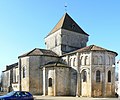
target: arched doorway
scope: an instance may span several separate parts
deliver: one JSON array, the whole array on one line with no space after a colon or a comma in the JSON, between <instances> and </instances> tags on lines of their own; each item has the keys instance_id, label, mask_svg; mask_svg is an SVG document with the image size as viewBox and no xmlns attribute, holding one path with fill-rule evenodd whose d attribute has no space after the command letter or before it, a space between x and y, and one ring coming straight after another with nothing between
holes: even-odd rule
<instances>
[{"instance_id":1,"label":"arched doorway","mask_svg":"<svg viewBox=\"0 0 120 100\"><path fill-rule=\"evenodd\" d=\"M87 86L86 88L87 78L87 73L85 69L83 71L82 69L81 76L81 96L86 96L86 90Z\"/></svg>"},{"instance_id":2,"label":"arched doorway","mask_svg":"<svg viewBox=\"0 0 120 100\"><path fill-rule=\"evenodd\" d=\"M89 96L89 91L90 93L89 88L89 76L88 69L83 69L81 72L81 96L85 97L88 96Z\"/></svg>"}]
</instances>

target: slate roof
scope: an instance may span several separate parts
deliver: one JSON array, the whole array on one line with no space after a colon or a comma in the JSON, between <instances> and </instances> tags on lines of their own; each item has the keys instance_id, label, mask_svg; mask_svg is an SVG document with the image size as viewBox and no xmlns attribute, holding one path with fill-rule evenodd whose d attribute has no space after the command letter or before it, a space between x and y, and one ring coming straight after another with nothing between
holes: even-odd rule
<instances>
[{"instance_id":1,"label":"slate roof","mask_svg":"<svg viewBox=\"0 0 120 100\"><path fill-rule=\"evenodd\" d=\"M58 55L52 51L50 50L42 49L36 48L32 50L18 57L18 58L28 56L38 56L43 55L46 56L44 55L49 56L56 56L57 58Z\"/></svg>"},{"instance_id":2,"label":"slate roof","mask_svg":"<svg viewBox=\"0 0 120 100\"><path fill-rule=\"evenodd\" d=\"M101 51L106 52L104 51L115 53L117 57L118 54L115 52L101 47L94 45L89 45L91 46L87 46L83 48L77 50L70 53L69 54L77 52L84 52L97 51Z\"/></svg>"},{"instance_id":3,"label":"slate roof","mask_svg":"<svg viewBox=\"0 0 120 100\"><path fill-rule=\"evenodd\" d=\"M48 35L49 37L49 35L54 33L55 32L60 29L65 29L71 31L76 32L87 35L88 37L89 35L85 32L84 32L78 24L77 24L66 12L63 16L52 30Z\"/></svg>"}]
</instances>

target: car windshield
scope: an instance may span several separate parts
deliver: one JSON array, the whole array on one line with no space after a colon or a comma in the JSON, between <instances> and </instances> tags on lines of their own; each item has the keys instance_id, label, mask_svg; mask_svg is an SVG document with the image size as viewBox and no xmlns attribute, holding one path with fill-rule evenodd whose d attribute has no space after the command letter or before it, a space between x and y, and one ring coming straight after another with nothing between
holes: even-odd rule
<instances>
[{"instance_id":1,"label":"car windshield","mask_svg":"<svg viewBox=\"0 0 120 100\"><path fill-rule=\"evenodd\" d=\"M6 94L9 96L11 96L15 94L15 91L13 91Z\"/></svg>"}]
</instances>

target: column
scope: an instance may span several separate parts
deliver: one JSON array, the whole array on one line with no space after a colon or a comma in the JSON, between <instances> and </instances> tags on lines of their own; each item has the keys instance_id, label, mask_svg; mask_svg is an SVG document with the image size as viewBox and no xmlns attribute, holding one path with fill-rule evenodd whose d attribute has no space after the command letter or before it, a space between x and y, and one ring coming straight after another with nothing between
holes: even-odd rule
<instances>
[{"instance_id":1,"label":"column","mask_svg":"<svg viewBox=\"0 0 120 100\"><path fill-rule=\"evenodd\" d=\"M90 79L90 86L89 84L90 88L90 92L89 96L92 97L93 95L92 89L93 87L93 82L91 82L95 79L91 76L93 75L93 71L92 68L93 70L92 66L93 68L93 63L92 58L93 60L93 55L91 51L90 56L90 71L89 69L90 73L90 77L89 75Z\"/></svg>"},{"instance_id":2,"label":"column","mask_svg":"<svg viewBox=\"0 0 120 100\"><path fill-rule=\"evenodd\" d=\"M54 96L56 96L56 87L57 83L56 76L57 78L56 73L56 67L54 67Z\"/></svg>"},{"instance_id":3,"label":"column","mask_svg":"<svg viewBox=\"0 0 120 100\"><path fill-rule=\"evenodd\" d=\"M68 66L69 66L69 56L67 55L66 61Z\"/></svg>"},{"instance_id":4,"label":"column","mask_svg":"<svg viewBox=\"0 0 120 100\"><path fill-rule=\"evenodd\" d=\"M103 90L102 94L104 98L106 95L106 73L107 61L107 53L105 51L105 56L104 60L105 60L103 68L102 81L102 92Z\"/></svg>"},{"instance_id":5,"label":"column","mask_svg":"<svg viewBox=\"0 0 120 100\"><path fill-rule=\"evenodd\" d=\"M76 54L77 58L76 61L77 59L76 63L77 69L77 82L76 93L76 97L80 97L80 73L79 69L80 65L79 60L79 53Z\"/></svg>"}]
</instances>

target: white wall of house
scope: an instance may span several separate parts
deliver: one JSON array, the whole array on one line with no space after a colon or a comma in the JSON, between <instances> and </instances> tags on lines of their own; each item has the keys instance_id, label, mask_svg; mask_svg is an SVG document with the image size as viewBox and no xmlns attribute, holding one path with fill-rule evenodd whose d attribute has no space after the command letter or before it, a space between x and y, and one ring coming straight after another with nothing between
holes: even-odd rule
<instances>
[{"instance_id":1,"label":"white wall of house","mask_svg":"<svg viewBox=\"0 0 120 100\"><path fill-rule=\"evenodd\" d=\"M118 91L117 92L120 97L120 60L116 63L118 63L118 69L119 67L118 74L119 72L118 77Z\"/></svg>"}]
</instances>

